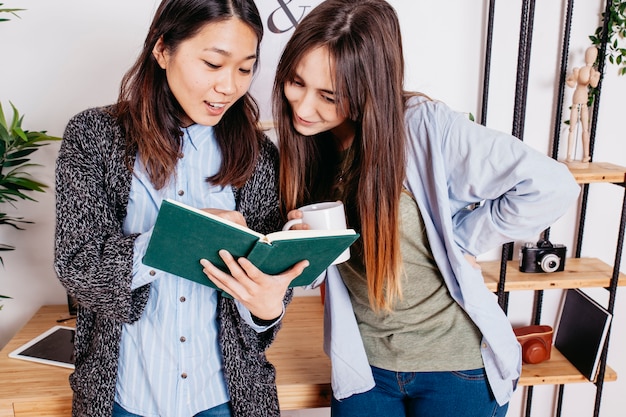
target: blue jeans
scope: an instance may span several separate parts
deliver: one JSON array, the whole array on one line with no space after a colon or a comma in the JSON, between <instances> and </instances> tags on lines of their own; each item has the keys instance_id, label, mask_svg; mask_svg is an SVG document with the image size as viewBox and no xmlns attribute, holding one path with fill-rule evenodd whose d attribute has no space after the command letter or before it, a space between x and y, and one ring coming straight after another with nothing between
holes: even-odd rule
<instances>
[{"instance_id":1,"label":"blue jeans","mask_svg":"<svg viewBox=\"0 0 626 417\"><path fill-rule=\"evenodd\" d=\"M196 414L194 417L231 417L230 402L225 403L220 405ZM127 411L116 402L115 401L113 409L112 417L142 417L138 415L131 413Z\"/></svg>"},{"instance_id":2,"label":"blue jeans","mask_svg":"<svg viewBox=\"0 0 626 417\"><path fill-rule=\"evenodd\" d=\"M448 372L395 372L372 367L375 385L373 389L365 393L353 395L343 400L332 398L331 417L419 417L459 417L505 417L509 405L499 406L490 391L484 369Z\"/></svg>"}]
</instances>

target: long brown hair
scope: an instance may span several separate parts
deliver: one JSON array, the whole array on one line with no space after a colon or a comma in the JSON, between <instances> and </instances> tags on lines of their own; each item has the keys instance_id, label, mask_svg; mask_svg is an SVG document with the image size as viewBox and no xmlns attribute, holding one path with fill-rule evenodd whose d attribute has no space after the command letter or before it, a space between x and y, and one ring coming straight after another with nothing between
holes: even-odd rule
<instances>
[{"instance_id":1,"label":"long brown hair","mask_svg":"<svg viewBox=\"0 0 626 417\"><path fill-rule=\"evenodd\" d=\"M352 146L354 157L346 188L347 207L353 206L348 215L351 225L361 233L370 305L376 310L392 308L393 300L401 294L400 281L402 266L398 232L400 196L405 173L404 83L404 64L400 27L395 10L385 0L327 0L315 8L300 23L285 48L278 65L273 94L273 109L277 124L280 153L280 191L286 210L294 209L319 196L320 183L327 179L328 161L336 158L330 149L327 132L312 138L304 137L294 130L292 123L292 110L283 93L284 84L294 79L295 68L306 53L320 46L327 48L334 63L335 79L334 91L338 109L347 109L345 116L353 122L356 128L356 135Z\"/></svg>"},{"instance_id":2,"label":"long brown hair","mask_svg":"<svg viewBox=\"0 0 626 417\"><path fill-rule=\"evenodd\" d=\"M180 43L198 33L206 24L236 18L248 25L258 37L257 58L263 33L262 21L253 0L163 0L156 12L139 57L122 79L118 102L113 111L125 132L127 143L127 166L132 170L131 162L136 152L145 165L153 185L158 189L162 188L174 173L180 154L182 133L181 129L184 112L170 90L164 70L159 66L152 52L157 41L162 37L165 47L173 53ZM262 134L258 127L259 112L257 104L247 92L227 112L215 127L215 134L222 153L222 165L217 174L207 180L216 185L231 185L240 186L251 176L255 166L251 161L256 161L259 151L259 140Z\"/></svg>"}]
</instances>

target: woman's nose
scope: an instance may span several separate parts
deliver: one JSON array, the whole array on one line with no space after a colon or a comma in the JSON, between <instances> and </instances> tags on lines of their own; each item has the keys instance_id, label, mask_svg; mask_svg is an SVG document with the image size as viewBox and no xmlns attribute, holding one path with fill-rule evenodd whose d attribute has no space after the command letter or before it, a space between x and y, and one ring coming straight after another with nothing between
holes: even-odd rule
<instances>
[{"instance_id":1,"label":"woman's nose","mask_svg":"<svg viewBox=\"0 0 626 417\"><path fill-rule=\"evenodd\" d=\"M235 78L230 71L226 71L218 78L215 84L215 90L220 93L226 95L230 95L234 93L236 89L236 85Z\"/></svg>"}]
</instances>

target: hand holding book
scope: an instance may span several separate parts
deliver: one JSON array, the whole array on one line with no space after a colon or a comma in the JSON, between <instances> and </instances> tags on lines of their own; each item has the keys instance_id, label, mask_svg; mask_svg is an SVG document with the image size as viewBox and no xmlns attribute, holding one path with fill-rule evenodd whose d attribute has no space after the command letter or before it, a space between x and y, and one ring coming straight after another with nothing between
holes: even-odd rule
<instances>
[{"instance_id":1,"label":"hand holding book","mask_svg":"<svg viewBox=\"0 0 626 417\"><path fill-rule=\"evenodd\" d=\"M360 236L352 229L334 230L295 230L281 231L264 235L235 223L203 211L172 200L163 200L146 253L143 259L144 264L202 284L219 289L204 273L200 260L205 259L225 273L231 273L227 265L219 255L220 250L225 249L236 259L244 257L259 270L268 275L280 275L302 260L308 260L310 264L303 272L289 283L291 287L309 285Z\"/></svg>"},{"instance_id":2,"label":"hand holding book","mask_svg":"<svg viewBox=\"0 0 626 417\"><path fill-rule=\"evenodd\" d=\"M309 264L307 260L300 261L283 273L276 275L268 275L259 270L256 266L244 257L235 260L227 250L220 250L218 253L231 273L224 272L206 259L202 259L200 262L204 268L203 271L212 282L225 293L238 300L257 318L270 321L282 315L283 311L283 302L286 290L291 282L300 275Z\"/></svg>"}]
</instances>

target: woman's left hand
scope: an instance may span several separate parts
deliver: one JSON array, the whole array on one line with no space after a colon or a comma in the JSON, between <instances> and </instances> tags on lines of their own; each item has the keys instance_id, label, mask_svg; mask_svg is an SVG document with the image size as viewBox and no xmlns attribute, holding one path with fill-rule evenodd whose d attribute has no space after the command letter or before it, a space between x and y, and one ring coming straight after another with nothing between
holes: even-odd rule
<instances>
[{"instance_id":1,"label":"woman's left hand","mask_svg":"<svg viewBox=\"0 0 626 417\"><path fill-rule=\"evenodd\" d=\"M280 316L283 311L283 300L290 282L302 273L309 264L307 260L300 261L283 273L276 275L269 275L262 272L248 260L242 257L237 260L226 250L222 250L218 253L230 270L230 274L223 272L209 261L203 258L200 262L204 268L203 271L216 286L241 302L254 316L264 320L271 320Z\"/></svg>"}]
</instances>

